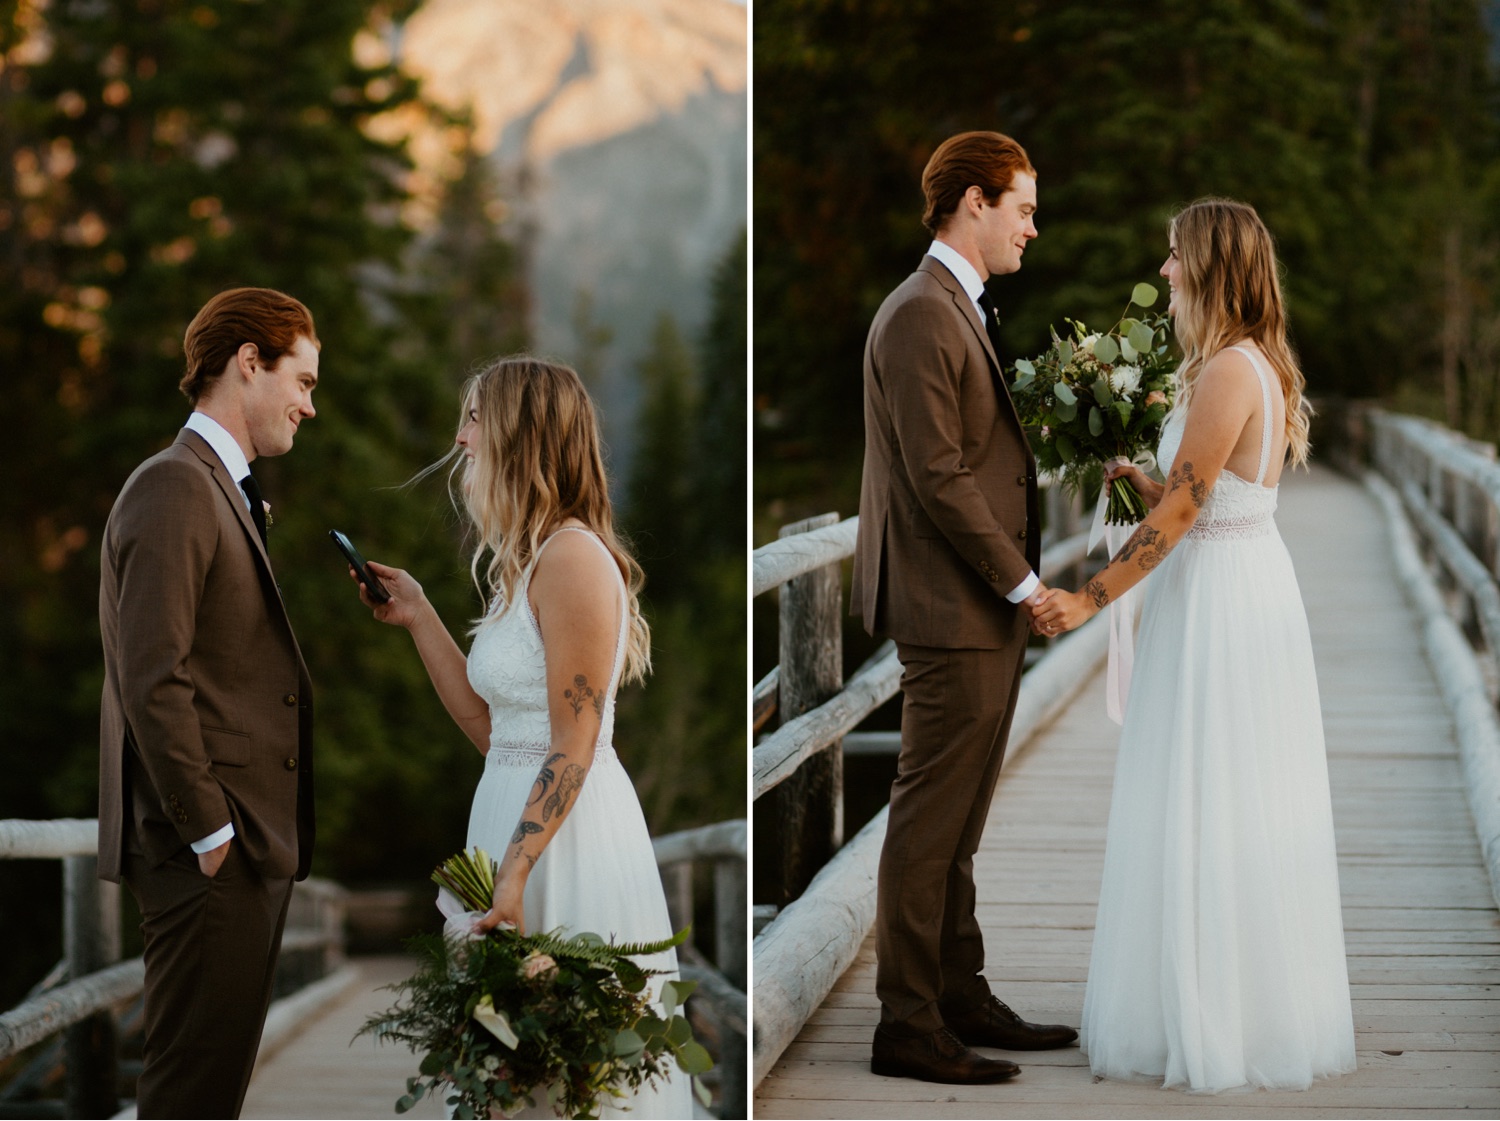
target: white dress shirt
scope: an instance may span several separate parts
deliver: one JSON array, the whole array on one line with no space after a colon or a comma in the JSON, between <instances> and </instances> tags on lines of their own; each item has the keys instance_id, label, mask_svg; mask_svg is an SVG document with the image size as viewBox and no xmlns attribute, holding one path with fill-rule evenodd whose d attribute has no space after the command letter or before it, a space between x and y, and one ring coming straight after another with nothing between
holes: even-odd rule
<instances>
[{"instance_id":1,"label":"white dress shirt","mask_svg":"<svg viewBox=\"0 0 1500 1121\"><path fill-rule=\"evenodd\" d=\"M983 282L974 268L959 252L943 241L934 239L927 253L945 266L959 283L972 302L982 325L986 320L986 313L977 300L984 290ZM1034 571L1005 596L1010 603L1020 603L1029 598L1040 584L1038 575Z\"/></svg>"},{"instance_id":2,"label":"white dress shirt","mask_svg":"<svg viewBox=\"0 0 1500 1121\"><path fill-rule=\"evenodd\" d=\"M197 433L208 443L239 487L242 498L248 510L250 501L243 489L243 479L250 474L248 461L242 449L234 437L221 425L205 413L194 411L187 420L185 427ZM217 848L236 836L232 821L210 835L192 843L190 847L195 853L202 854Z\"/></svg>"}]
</instances>

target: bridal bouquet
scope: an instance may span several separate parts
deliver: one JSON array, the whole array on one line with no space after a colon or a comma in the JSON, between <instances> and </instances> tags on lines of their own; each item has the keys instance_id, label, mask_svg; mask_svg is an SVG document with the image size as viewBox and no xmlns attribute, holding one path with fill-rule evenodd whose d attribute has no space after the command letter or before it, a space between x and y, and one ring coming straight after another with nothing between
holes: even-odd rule
<instances>
[{"instance_id":1,"label":"bridal bouquet","mask_svg":"<svg viewBox=\"0 0 1500 1121\"><path fill-rule=\"evenodd\" d=\"M631 957L661 952L684 942L688 929L665 941L612 946L593 933L565 936L559 931L522 935L513 929L497 929L484 936L468 932L473 919L490 908L495 864L478 848L445 861L432 876L457 905L442 908L451 916L443 936L425 934L412 941L423 962L414 977L390 987L399 993L397 1006L368 1020L358 1033L403 1042L421 1055L420 1076L407 1079L407 1091L394 1106L404 1113L426 1094L448 1092L447 1103L459 1118L505 1116L535 1102L540 1093L560 1116L597 1118L601 1103L667 1076L672 1057L707 1106L707 1091L697 1077L712 1065L708 1052L692 1038L691 1028L679 1010L697 982L669 981L660 985L661 1013L645 993L649 978L661 972L640 968Z\"/></svg>"},{"instance_id":2,"label":"bridal bouquet","mask_svg":"<svg viewBox=\"0 0 1500 1121\"><path fill-rule=\"evenodd\" d=\"M1054 329L1050 348L1038 358L1017 360L1012 396L1035 452L1039 469L1053 473L1074 491L1083 488L1096 466L1117 456L1149 464L1174 393L1176 360L1168 353L1168 319L1164 313L1140 319L1125 315L1108 331L1094 334L1081 322L1070 320L1071 336L1059 337ZM1105 519L1114 525L1134 524L1149 512L1142 498L1125 478L1115 479L1110 487ZM1159 296L1153 285L1137 283L1125 310L1151 307Z\"/></svg>"}]
</instances>

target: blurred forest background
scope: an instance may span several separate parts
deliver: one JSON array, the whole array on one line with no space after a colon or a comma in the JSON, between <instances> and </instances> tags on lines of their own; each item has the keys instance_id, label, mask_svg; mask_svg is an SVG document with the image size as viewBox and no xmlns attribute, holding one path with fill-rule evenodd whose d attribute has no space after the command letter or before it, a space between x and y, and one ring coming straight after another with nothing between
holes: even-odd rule
<instances>
[{"instance_id":1,"label":"blurred forest background","mask_svg":"<svg viewBox=\"0 0 1500 1121\"><path fill-rule=\"evenodd\" d=\"M564 174L492 158L497 127L450 96L440 105L400 57L403 37L424 13L413 0L0 0L0 377L13 407L0 458L0 745L0 818L95 817L100 660L97 613L100 533L119 487L140 461L172 441L189 408L178 392L183 328L200 305L224 287L261 284L290 291L312 308L324 349L316 415L291 454L256 466L275 515L270 552L316 687L319 838L315 871L351 886L419 886L436 861L462 847L481 760L443 712L405 633L374 623L357 601L325 531L344 528L367 556L411 568L459 637L479 608L442 474L406 490L398 486L452 447L462 378L488 357L537 345L536 246L569 221L536 202ZM620 698L616 740L656 833L744 815L746 258L743 86L719 89L701 128L725 128L731 150L738 103L739 200L718 198L713 250L677 254L672 284L633 284L650 308L601 313L594 275L573 276L577 331L550 334L545 352L577 366L606 404L620 518L646 569L656 674ZM0 973L0 1008L9 1006L61 956L58 863L0 861L0 923L7 951ZM564 25L557 88L536 96L557 98L609 63L605 47ZM686 125L647 112L601 139L617 176L634 127L656 130L646 156L670 179L661 132ZM689 0L738 32L742 75L745 10L723 0ZM649 45L652 19L681 2L653 0L633 28ZM613 212L614 237L629 244L631 213ZM492 57L525 60L512 40Z\"/></svg>"},{"instance_id":2,"label":"blurred forest background","mask_svg":"<svg viewBox=\"0 0 1500 1121\"><path fill-rule=\"evenodd\" d=\"M1067 317L1113 323L1137 280L1158 283L1172 210L1205 194L1229 195L1255 205L1279 242L1295 338L1313 393L1392 397L1487 439L1500 427L1500 102L1495 81L1500 5L1484 0L1055 0L847 3L842 0L761 0L755 5L755 542L773 537L776 525L826 508L855 513L863 441L860 380L865 334L882 299L917 266L929 240L921 224L921 169L940 140L968 128L994 128L1020 139L1038 170L1038 231L1021 272L990 283L1002 319L1008 361L1043 350L1049 326Z\"/></svg>"},{"instance_id":3,"label":"blurred forest background","mask_svg":"<svg viewBox=\"0 0 1500 1121\"><path fill-rule=\"evenodd\" d=\"M756 0L754 27L754 541L771 541L780 525L822 511L856 514L862 451L862 352L868 326L881 301L918 264L930 239L921 226L920 172L939 141L966 129L995 129L1017 137L1038 169L1038 232L1019 273L990 282L1004 333L1003 363L1039 352L1064 315L1104 326L1118 318L1136 281L1154 282L1167 249L1166 222L1174 209L1208 193L1253 203L1279 241L1294 340L1314 395L1378 396L1489 440L1500 434L1500 105L1496 84L1500 6L1489 0L1059 0L848 3L844 0ZM753 622L755 675L775 664L773 597L761 597ZM855 666L871 650L862 633L846 632L846 664Z\"/></svg>"}]
</instances>

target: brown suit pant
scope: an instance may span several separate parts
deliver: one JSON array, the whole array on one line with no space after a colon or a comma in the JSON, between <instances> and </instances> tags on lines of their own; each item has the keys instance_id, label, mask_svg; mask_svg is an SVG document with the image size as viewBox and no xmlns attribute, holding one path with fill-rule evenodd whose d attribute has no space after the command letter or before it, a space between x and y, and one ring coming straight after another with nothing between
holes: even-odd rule
<instances>
[{"instance_id":1,"label":"brown suit pant","mask_svg":"<svg viewBox=\"0 0 1500 1121\"><path fill-rule=\"evenodd\" d=\"M126 852L122 875L140 906L145 944L145 1065L137 1087L139 1118L237 1119L254 1065L271 994L277 957L291 894L291 879L265 881L248 863L237 840L232 840L223 864L214 878L204 876L188 846L154 869L139 851Z\"/></svg>"},{"instance_id":2,"label":"brown suit pant","mask_svg":"<svg viewBox=\"0 0 1500 1121\"><path fill-rule=\"evenodd\" d=\"M1019 686L1025 646L1023 621L1019 621L1016 645L998 650L933 648L897 643L903 670L902 745L891 793L888 828L878 868L876 990L881 1002L881 1025L905 1035L925 1035L944 1026L943 1013L970 1009L989 999L990 989L983 975L983 937L975 915L973 864L999 774Z\"/></svg>"}]
</instances>

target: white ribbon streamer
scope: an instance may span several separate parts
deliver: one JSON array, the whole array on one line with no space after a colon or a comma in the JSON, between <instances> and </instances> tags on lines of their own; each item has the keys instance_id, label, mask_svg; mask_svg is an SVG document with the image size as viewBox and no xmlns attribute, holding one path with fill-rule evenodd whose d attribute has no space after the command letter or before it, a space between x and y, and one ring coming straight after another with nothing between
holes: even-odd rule
<instances>
[{"instance_id":1,"label":"white ribbon streamer","mask_svg":"<svg viewBox=\"0 0 1500 1121\"><path fill-rule=\"evenodd\" d=\"M1118 725L1122 724L1132 676L1134 655L1133 628L1136 589L1132 588L1108 605L1110 641L1107 669L1106 706L1108 717ZM1112 524L1106 520L1110 494L1110 484L1106 476L1096 508L1088 544L1088 552L1092 553L1102 539L1106 543L1107 555L1112 558L1134 530L1134 526ZM1148 450L1137 454L1131 462L1144 472L1156 468L1155 458Z\"/></svg>"}]
</instances>

